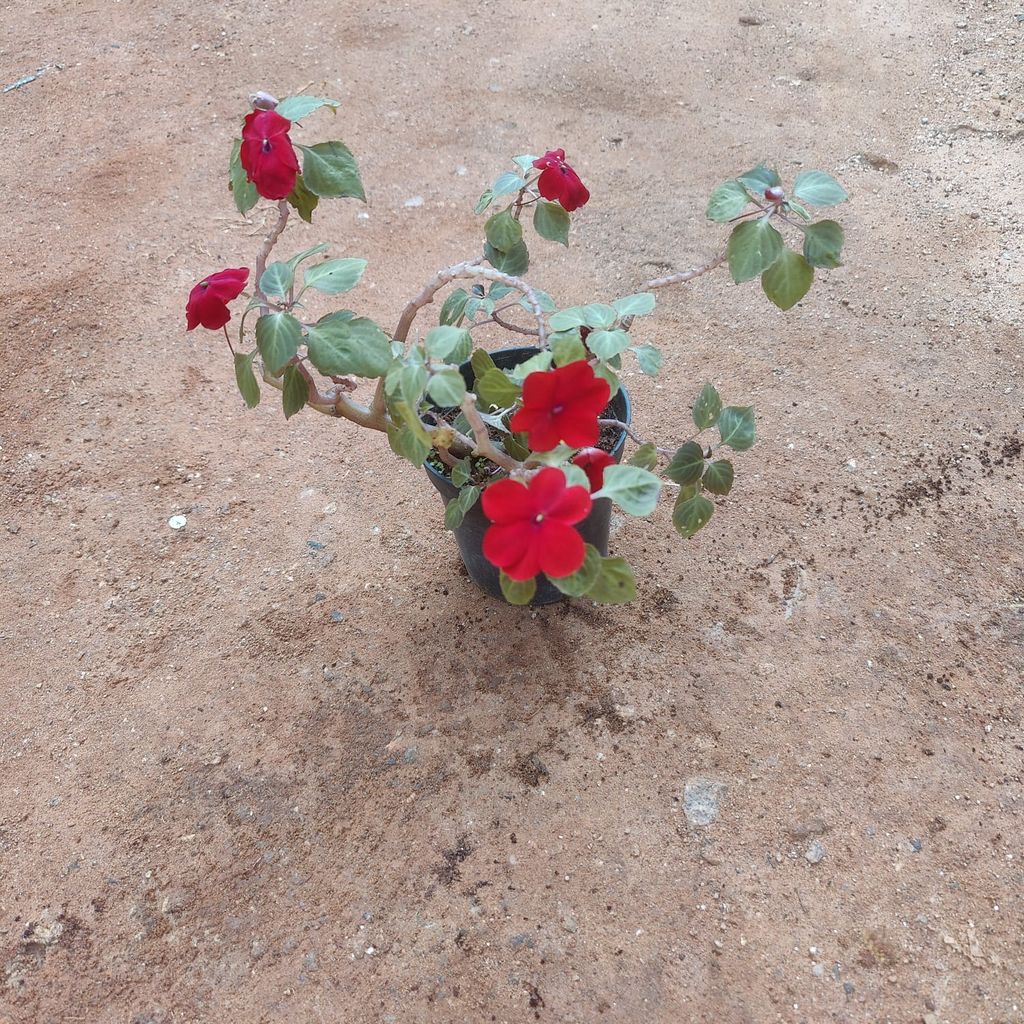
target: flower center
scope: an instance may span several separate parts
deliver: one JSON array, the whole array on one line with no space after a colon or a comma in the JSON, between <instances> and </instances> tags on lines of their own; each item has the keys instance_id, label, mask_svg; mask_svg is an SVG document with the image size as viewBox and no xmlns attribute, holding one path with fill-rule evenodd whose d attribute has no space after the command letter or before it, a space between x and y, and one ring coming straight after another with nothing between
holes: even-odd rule
<instances>
[{"instance_id":1,"label":"flower center","mask_svg":"<svg viewBox=\"0 0 1024 1024\"><path fill-rule=\"evenodd\" d=\"M262 141L262 152L266 153L270 153L272 150L272 146L268 138L264 138Z\"/></svg>"},{"instance_id":2,"label":"flower center","mask_svg":"<svg viewBox=\"0 0 1024 1024\"><path fill-rule=\"evenodd\" d=\"M534 522L538 524L542 523L545 517L542 513L538 513L535 517Z\"/></svg>"},{"instance_id":3,"label":"flower center","mask_svg":"<svg viewBox=\"0 0 1024 1024\"><path fill-rule=\"evenodd\" d=\"M564 408L565 408L563 404L559 404L554 406L553 406L551 411L553 415L559 415L564 412Z\"/></svg>"}]
</instances>

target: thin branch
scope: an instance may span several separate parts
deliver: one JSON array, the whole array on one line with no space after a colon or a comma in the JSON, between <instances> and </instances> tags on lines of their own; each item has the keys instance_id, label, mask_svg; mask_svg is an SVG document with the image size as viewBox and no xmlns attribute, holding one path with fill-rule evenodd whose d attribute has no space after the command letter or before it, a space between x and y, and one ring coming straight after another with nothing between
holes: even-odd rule
<instances>
[{"instance_id":1,"label":"thin branch","mask_svg":"<svg viewBox=\"0 0 1024 1024\"><path fill-rule=\"evenodd\" d=\"M486 425L476 407L476 396L468 392L462 403L462 410L471 427L475 441L474 453L491 461L510 472L522 471L524 467L521 463L496 447L491 439Z\"/></svg>"},{"instance_id":2,"label":"thin branch","mask_svg":"<svg viewBox=\"0 0 1024 1024\"><path fill-rule=\"evenodd\" d=\"M707 263L700 267L659 278L652 279L646 282L641 286L641 290L650 290L674 284L688 282L717 268L727 259L727 254L722 252Z\"/></svg>"},{"instance_id":3,"label":"thin branch","mask_svg":"<svg viewBox=\"0 0 1024 1024\"><path fill-rule=\"evenodd\" d=\"M333 390L325 394L320 392L314 385L310 391L310 398L307 404L310 409L327 416L346 419L360 426L384 432L387 428L387 420L377 418L369 408L350 399L340 391ZM279 391L283 391L283 378L274 376L261 361L261 376L265 382ZM309 374L300 363L300 370L309 381Z\"/></svg>"},{"instance_id":4,"label":"thin branch","mask_svg":"<svg viewBox=\"0 0 1024 1024\"><path fill-rule=\"evenodd\" d=\"M539 335L536 329L525 328L511 323L497 316L496 312L492 318L496 324L509 331L519 334L536 337Z\"/></svg>"},{"instance_id":5,"label":"thin branch","mask_svg":"<svg viewBox=\"0 0 1024 1024\"><path fill-rule=\"evenodd\" d=\"M277 222L265 239L262 247L257 257L255 273L255 294L261 303L261 314L265 315L269 312L270 304L266 296L260 288L260 281L266 268L271 251L286 227L290 213L290 207L286 200L281 199L278 203L279 214Z\"/></svg>"}]
</instances>

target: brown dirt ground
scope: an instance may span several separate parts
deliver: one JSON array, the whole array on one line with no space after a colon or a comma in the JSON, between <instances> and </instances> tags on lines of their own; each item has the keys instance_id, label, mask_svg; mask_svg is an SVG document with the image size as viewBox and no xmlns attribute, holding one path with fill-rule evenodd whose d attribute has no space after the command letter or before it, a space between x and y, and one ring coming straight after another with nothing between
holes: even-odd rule
<instances>
[{"instance_id":1,"label":"brown dirt ground","mask_svg":"<svg viewBox=\"0 0 1024 1024\"><path fill-rule=\"evenodd\" d=\"M1021 678L1024 632L1021 519L1021 170L1024 31L1017 2L600 3L394 3L17 0L3 11L2 82L50 65L38 80L0 96L5 219L0 452L4 697L0 823L0 1022L25 1022L812 1022L1020 1022L1024 1003ZM613 543L643 574L636 606L599 610L581 603L529 613L480 598L462 575L433 489L373 436L309 414L285 424L272 404L244 412L218 336L183 332L185 294L204 272L252 260L262 221L235 217L224 184L225 151L246 95L259 86L286 93L309 84L345 100L336 131L360 156L371 204L329 203L317 225L291 232L292 249L324 237L371 261L358 308L386 324L434 270L477 250L471 202L510 153L564 144L595 195L577 220L573 250L536 246L535 282L568 302L625 293L656 269L702 262L721 237L701 216L710 187L760 157L835 171L850 188L848 265L824 276L801 307L785 315L721 275L665 295L648 334L670 357L661 383L630 377L641 430L668 438L685 431L686 401L706 378L758 407L760 446L739 461L738 487L696 541L674 539L667 510L621 525ZM684 785L697 777L723 784L718 820L696 829L683 814Z\"/></svg>"}]
</instances>

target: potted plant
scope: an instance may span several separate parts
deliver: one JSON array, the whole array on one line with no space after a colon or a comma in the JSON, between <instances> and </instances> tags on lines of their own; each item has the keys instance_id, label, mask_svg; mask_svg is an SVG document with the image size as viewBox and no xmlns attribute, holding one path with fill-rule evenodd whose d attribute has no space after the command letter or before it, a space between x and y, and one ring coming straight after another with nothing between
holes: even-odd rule
<instances>
[{"instance_id":1,"label":"potted plant","mask_svg":"<svg viewBox=\"0 0 1024 1024\"><path fill-rule=\"evenodd\" d=\"M692 403L693 435L664 446L637 436L630 426L631 406L618 374L629 359L653 377L663 362L659 349L636 340L638 324L655 309L655 291L726 267L736 284L759 277L766 296L781 309L790 309L810 288L816 269L839 266L844 231L833 219L815 220L808 208L832 207L847 197L840 184L822 171L804 171L787 193L775 171L762 164L714 189L706 211L711 221L732 226L724 251L699 268L648 281L633 294L565 309L525 278L531 262L523 228L528 221L541 240L568 245L571 215L587 204L591 195L560 149L520 157L483 192L474 211L484 219L482 252L438 272L404 307L390 332L351 308L307 320L303 298L311 289L334 297L357 287L367 262L355 257L326 258L327 244L315 244L284 259L271 259L293 213L309 224L322 198L366 199L355 158L341 141L300 144L292 136L317 110L339 106L331 100L301 94L280 100L261 92L254 97L230 156L229 187L243 216L263 198L277 204L278 216L256 256L254 268L227 269L208 275L193 288L187 303L187 327L223 330L233 360L237 385L248 408L260 403L262 382L280 392L286 419L307 408L385 434L393 452L423 468L445 500L444 524L454 532L470 576L483 588L519 605L582 596L598 602L625 602L636 594L635 576L625 560L607 553L610 506L636 516L650 515L664 490L674 494L673 525L682 537L690 538L709 521L715 507L711 497L729 494L735 469L723 450L745 451L755 442L754 408L724 404L715 388L705 384ZM475 344L473 331L487 323L508 332L518 344L492 353ZM413 334L419 314L438 301L438 322ZM251 296L229 333L230 304L243 295L251 280ZM800 251L785 244L787 235L800 243ZM623 463L627 437L635 446Z\"/></svg>"}]
</instances>

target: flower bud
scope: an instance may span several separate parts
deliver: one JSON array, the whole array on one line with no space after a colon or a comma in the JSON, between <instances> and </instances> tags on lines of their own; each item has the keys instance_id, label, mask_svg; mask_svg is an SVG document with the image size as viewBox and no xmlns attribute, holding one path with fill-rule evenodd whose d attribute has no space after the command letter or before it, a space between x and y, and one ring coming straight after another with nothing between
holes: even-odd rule
<instances>
[{"instance_id":1,"label":"flower bud","mask_svg":"<svg viewBox=\"0 0 1024 1024\"><path fill-rule=\"evenodd\" d=\"M785 191L779 186L772 186L765 190L764 195L765 199L774 204L779 204L785 200Z\"/></svg>"},{"instance_id":2,"label":"flower bud","mask_svg":"<svg viewBox=\"0 0 1024 1024\"><path fill-rule=\"evenodd\" d=\"M250 95L250 101L253 108L259 110L274 110L278 104L277 98L266 92L260 91Z\"/></svg>"}]
</instances>

